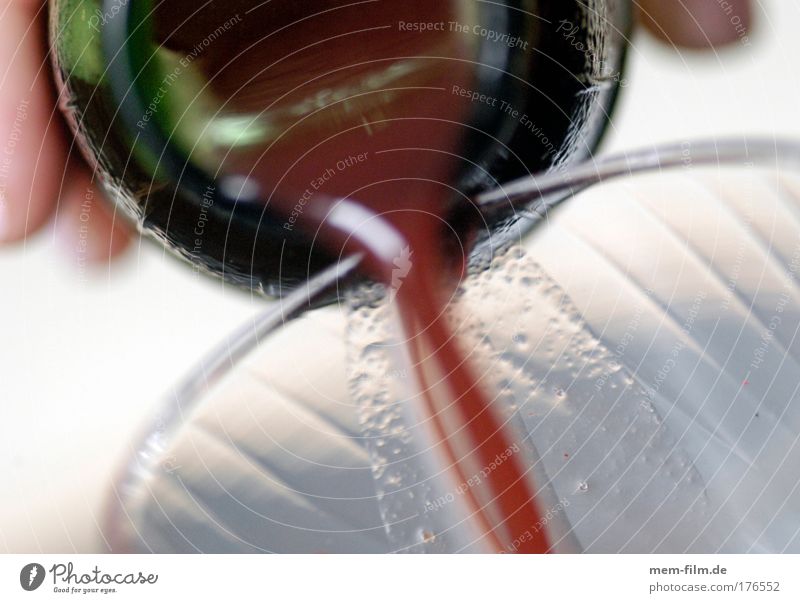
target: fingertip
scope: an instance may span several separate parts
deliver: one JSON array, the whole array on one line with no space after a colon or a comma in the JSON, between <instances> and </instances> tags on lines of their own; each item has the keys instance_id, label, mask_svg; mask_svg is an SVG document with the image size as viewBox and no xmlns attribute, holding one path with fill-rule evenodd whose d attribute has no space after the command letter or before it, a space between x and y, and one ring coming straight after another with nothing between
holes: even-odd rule
<instances>
[{"instance_id":1,"label":"fingertip","mask_svg":"<svg viewBox=\"0 0 800 603\"><path fill-rule=\"evenodd\" d=\"M638 0L640 22L655 36L666 43L684 48L695 49L704 49L717 48L748 41L753 21L753 9L751 0L725 0L721 1L699 0L685 0L678 2L659 0Z\"/></svg>"},{"instance_id":2,"label":"fingertip","mask_svg":"<svg viewBox=\"0 0 800 603\"><path fill-rule=\"evenodd\" d=\"M106 199L92 179L87 169L82 166L74 170L75 174L70 176L71 182L64 192L57 217L56 232L59 245L68 257L79 266L102 264L121 257L129 247L133 237L132 230Z\"/></svg>"},{"instance_id":3,"label":"fingertip","mask_svg":"<svg viewBox=\"0 0 800 603\"><path fill-rule=\"evenodd\" d=\"M33 3L13 2L4 7L0 14L0 242L13 242L22 240L48 221L59 196L59 189L65 161L65 146L61 122L55 114L54 102L48 66L45 61L45 43L43 26L37 19L41 16Z\"/></svg>"},{"instance_id":4,"label":"fingertip","mask_svg":"<svg viewBox=\"0 0 800 603\"><path fill-rule=\"evenodd\" d=\"M16 160L11 159L0 151L0 245L13 244L22 241L39 230L50 220L59 197L59 184L63 174L64 156L62 141L53 138L47 149L43 149L37 156L40 166L36 167L28 165L18 169L15 164L22 161L29 161L28 153L20 152ZM4 176L6 170L11 173ZM45 140L52 137L45 135Z\"/></svg>"}]
</instances>

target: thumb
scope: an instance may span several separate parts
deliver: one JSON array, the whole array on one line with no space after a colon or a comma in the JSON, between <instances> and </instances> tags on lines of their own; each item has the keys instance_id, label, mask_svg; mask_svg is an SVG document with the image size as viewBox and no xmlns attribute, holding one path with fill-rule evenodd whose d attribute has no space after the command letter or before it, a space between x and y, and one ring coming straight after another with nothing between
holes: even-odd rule
<instances>
[{"instance_id":1,"label":"thumb","mask_svg":"<svg viewBox=\"0 0 800 603\"><path fill-rule=\"evenodd\" d=\"M702 49L723 46L746 40L752 23L753 15L751 0L638 0L640 22L657 37L666 42L680 47Z\"/></svg>"}]
</instances>

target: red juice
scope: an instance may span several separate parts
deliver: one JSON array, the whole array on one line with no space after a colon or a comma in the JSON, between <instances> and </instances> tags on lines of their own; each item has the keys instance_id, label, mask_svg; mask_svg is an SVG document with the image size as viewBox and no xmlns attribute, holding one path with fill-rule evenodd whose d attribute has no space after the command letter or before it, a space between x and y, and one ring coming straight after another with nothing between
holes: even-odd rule
<instances>
[{"instance_id":1,"label":"red juice","mask_svg":"<svg viewBox=\"0 0 800 603\"><path fill-rule=\"evenodd\" d=\"M452 232L451 218L462 200L449 188L459 172L464 130L471 115L472 101L451 91L476 88L470 40L459 33L439 30L402 32L393 28L364 39L357 52L369 57L373 64L402 50L407 73L393 85L405 87L402 94L381 100L370 112L368 99L363 99L360 111L350 114L335 105L324 107L310 117L320 125L295 124L308 134L288 136L257 157L237 157L236 173L245 173L266 191L270 186L272 211L294 219L289 224L317 237L321 245L337 254L363 253L362 272L386 284L395 298L415 365L425 411L435 432L440 458L457 473L458 481L467 482L471 466L483 467L515 447L496 408L461 353L444 317L447 303L462 276L469 247L469 232ZM512 551L512 543L540 521L542 515L522 462L512 456L482 482L466 492L472 517L488 545L496 552ZM304 63L296 94L300 103L329 89L332 77L340 87L348 77L340 72L361 57L348 57L342 65ZM412 1L413 14L424 23L441 23L452 17L453 9L446 3L434 4ZM516 547L519 553L543 553L550 549L543 531L535 536ZM409 269L400 282L395 282L396 259L409 257ZM344 148L348 157L363 158L358 164L340 169ZM352 12L352 29L363 21L357 11ZM240 90L225 90L228 96L248 94ZM280 102L290 106L293 99L283 96ZM413 88L413 103L404 96ZM408 2L397 17L409 10Z\"/></svg>"}]
</instances>

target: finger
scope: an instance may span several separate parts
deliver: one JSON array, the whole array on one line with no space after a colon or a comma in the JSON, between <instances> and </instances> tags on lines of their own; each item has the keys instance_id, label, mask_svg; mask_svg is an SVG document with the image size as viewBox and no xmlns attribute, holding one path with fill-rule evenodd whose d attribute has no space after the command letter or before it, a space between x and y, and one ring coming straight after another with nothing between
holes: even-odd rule
<instances>
[{"instance_id":1,"label":"finger","mask_svg":"<svg viewBox=\"0 0 800 603\"><path fill-rule=\"evenodd\" d=\"M77 262L78 266L101 263L117 257L125 251L132 239L131 230L123 221L93 182L90 171L86 166L75 161L70 166L69 180L62 193L56 224L57 237L62 248Z\"/></svg>"},{"instance_id":2,"label":"finger","mask_svg":"<svg viewBox=\"0 0 800 603\"><path fill-rule=\"evenodd\" d=\"M60 122L55 115L49 68L45 60L45 34L42 20L44 8L40 1L27 0L23 2L0 2L0 241L19 240L43 224L49 217L57 200L65 162L64 138Z\"/></svg>"},{"instance_id":3,"label":"finger","mask_svg":"<svg viewBox=\"0 0 800 603\"><path fill-rule=\"evenodd\" d=\"M748 39L749 31L752 24L753 14L751 0L638 0L640 21L655 35L664 41L677 46L696 49L702 49L723 46Z\"/></svg>"}]
</instances>

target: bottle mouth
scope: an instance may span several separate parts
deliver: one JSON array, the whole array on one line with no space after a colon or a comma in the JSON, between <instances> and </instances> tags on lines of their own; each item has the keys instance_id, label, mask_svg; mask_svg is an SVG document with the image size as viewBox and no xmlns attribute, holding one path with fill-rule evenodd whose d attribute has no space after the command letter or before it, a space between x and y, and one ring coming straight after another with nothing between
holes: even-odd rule
<instances>
[{"instance_id":1,"label":"bottle mouth","mask_svg":"<svg viewBox=\"0 0 800 603\"><path fill-rule=\"evenodd\" d=\"M605 0L539 6L529 0L519 0L502 4L475 2L476 13L470 17L479 29L460 34L474 46L474 85L468 86L470 114L463 119L459 171L453 177L454 212L449 218L457 229L497 229L514 213L482 213L475 197L509 181L587 158L598 147L621 82L612 79L598 83L601 70L621 73L630 22L630 2L609 3ZM242 255L236 269L247 288L258 280L268 294L304 280L298 269L275 274L275 259L256 269L265 249L279 256L283 245L295 259L310 255L314 242L298 229L283 229L286 219L270 207L272 197L242 172L210 169L196 151L197 128L184 129L178 136L174 126L164 123L171 100L159 100L159 87L172 71L163 69L153 78L159 39L151 2L140 1L121 4L103 0L104 12L116 15L99 29L105 64L104 82L112 98L115 119L135 146L136 161L179 202L199 207L205 203L219 211L219 231L225 233L225 222L244 217L254 239L252 261ZM164 207L160 197L151 204L144 200L145 227L178 249L193 237L173 237L169 232L177 228L174 209ZM242 35L246 11L235 12L236 3L223 9L232 13L209 31L216 36L214 44ZM602 29L597 48L588 54L571 41L577 37L588 36L593 27ZM202 39L184 43L176 63L184 76L192 66L193 58L185 66L180 62L204 44ZM317 259L304 265L303 274L335 261L324 249L316 249ZM203 258L212 272L229 274L223 257ZM186 77L173 86L166 80L170 94L185 84L191 89L194 84ZM302 197L302 189L288 189L287 198ZM191 111L191 93L184 105L176 109Z\"/></svg>"}]
</instances>

